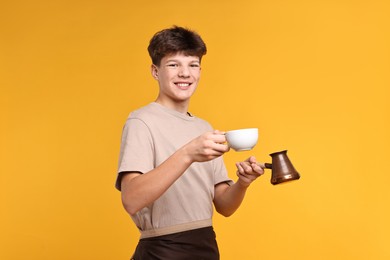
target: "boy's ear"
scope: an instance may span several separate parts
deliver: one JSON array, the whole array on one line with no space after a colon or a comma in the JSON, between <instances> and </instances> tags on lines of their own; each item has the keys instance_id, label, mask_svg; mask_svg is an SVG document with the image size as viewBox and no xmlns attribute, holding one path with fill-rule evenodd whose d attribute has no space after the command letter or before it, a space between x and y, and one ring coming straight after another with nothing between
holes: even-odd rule
<instances>
[{"instance_id":1,"label":"boy's ear","mask_svg":"<svg viewBox=\"0 0 390 260\"><path fill-rule=\"evenodd\" d=\"M152 64L151 67L151 71L153 78L158 79L158 67L157 69L156 65Z\"/></svg>"}]
</instances>

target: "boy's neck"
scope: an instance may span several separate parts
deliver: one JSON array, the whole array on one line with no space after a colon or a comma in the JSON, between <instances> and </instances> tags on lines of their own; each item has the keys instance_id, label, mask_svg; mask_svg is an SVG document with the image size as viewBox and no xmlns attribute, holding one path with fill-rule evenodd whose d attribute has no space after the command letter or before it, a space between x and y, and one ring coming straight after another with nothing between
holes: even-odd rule
<instances>
[{"instance_id":1,"label":"boy's neck","mask_svg":"<svg viewBox=\"0 0 390 260\"><path fill-rule=\"evenodd\" d=\"M189 101L188 103L188 101L177 103L179 102L167 102L158 98L157 98L155 102L163 106L171 109L181 113L184 114L188 114Z\"/></svg>"}]
</instances>

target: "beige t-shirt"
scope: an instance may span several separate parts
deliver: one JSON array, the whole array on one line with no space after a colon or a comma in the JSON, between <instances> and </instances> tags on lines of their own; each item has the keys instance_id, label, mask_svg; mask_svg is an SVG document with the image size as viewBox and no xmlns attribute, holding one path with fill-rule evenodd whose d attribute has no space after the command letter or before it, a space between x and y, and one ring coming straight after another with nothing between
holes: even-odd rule
<instances>
[{"instance_id":1,"label":"beige t-shirt","mask_svg":"<svg viewBox=\"0 0 390 260\"><path fill-rule=\"evenodd\" d=\"M158 199L152 204L144 208L131 217L141 232L141 237L154 236L177 232L210 225L213 211L214 185L223 182L232 183L228 176L222 156L211 161L199 163L193 163L177 181ZM146 174L164 161L178 149L193 139L208 131L212 131L212 127L205 121L196 117L183 114L154 102L131 113L123 129L118 172L118 176L123 172L136 171ZM120 179L117 178L116 188L120 189Z\"/></svg>"}]
</instances>

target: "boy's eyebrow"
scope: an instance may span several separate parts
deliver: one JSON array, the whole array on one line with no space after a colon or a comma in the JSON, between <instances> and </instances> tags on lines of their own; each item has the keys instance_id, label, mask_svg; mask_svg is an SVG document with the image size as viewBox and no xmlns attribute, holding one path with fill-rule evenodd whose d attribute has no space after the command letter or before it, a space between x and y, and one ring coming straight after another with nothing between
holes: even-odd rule
<instances>
[{"instance_id":1,"label":"boy's eyebrow","mask_svg":"<svg viewBox=\"0 0 390 260\"><path fill-rule=\"evenodd\" d=\"M177 59L171 58L173 59L169 59L165 62L179 62L179 60ZM197 59L193 59L195 60L191 60L190 62L195 62L199 63L201 62Z\"/></svg>"}]
</instances>

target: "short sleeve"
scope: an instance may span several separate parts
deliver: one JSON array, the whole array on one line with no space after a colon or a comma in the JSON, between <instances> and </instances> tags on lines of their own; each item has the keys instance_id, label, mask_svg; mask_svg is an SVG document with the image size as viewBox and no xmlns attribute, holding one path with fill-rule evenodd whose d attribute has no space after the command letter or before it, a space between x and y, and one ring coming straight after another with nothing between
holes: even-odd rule
<instances>
[{"instance_id":1,"label":"short sleeve","mask_svg":"<svg viewBox=\"0 0 390 260\"><path fill-rule=\"evenodd\" d=\"M129 118L126 123L123 129L122 134L120 151L116 183L116 188L120 191L120 185L122 174L126 172L135 172L146 173L154 168L153 143L151 134L149 129L145 123L141 120L136 118Z\"/></svg>"},{"instance_id":2,"label":"short sleeve","mask_svg":"<svg viewBox=\"0 0 390 260\"><path fill-rule=\"evenodd\" d=\"M223 157L221 156L213 160L214 172L214 185L216 185L220 183L225 182L231 185L234 183L228 176L227 170L223 160Z\"/></svg>"}]
</instances>

